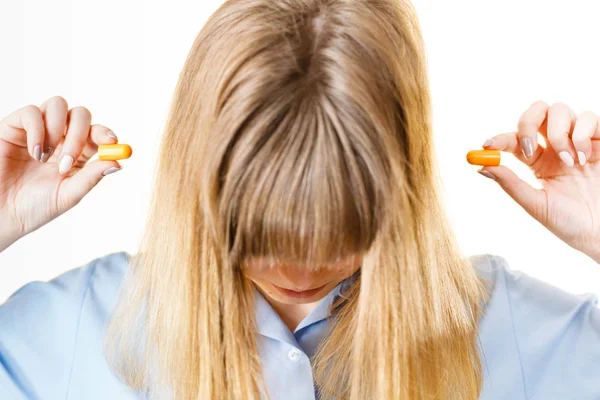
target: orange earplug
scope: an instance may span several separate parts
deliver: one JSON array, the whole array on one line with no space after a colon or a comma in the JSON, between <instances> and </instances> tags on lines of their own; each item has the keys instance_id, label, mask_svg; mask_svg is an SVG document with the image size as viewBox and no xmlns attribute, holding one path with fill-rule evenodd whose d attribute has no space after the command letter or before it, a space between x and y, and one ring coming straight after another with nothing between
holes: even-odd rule
<instances>
[{"instance_id":1,"label":"orange earplug","mask_svg":"<svg viewBox=\"0 0 600 400\"><path fill-rule=\"evenodd\" d=\"M126 144L102 144L98 146L98 155L100 160L115 160L126 159L130 157L132 153L132 150L130 146Z\"/></svg>"},{"instance_id":2,"label":"orange earplug","mask_svg":"<svg viewBox=\"0 0 600 400\"><path fill-rule=\"evenodd\" d=\"M501 157L501 150L494 150L490 149L486 150L483 150L472 150L468 152L466 158L468 163L475 165L488 166L496 166L500 165Z\"/></svg>"}]
</instances>

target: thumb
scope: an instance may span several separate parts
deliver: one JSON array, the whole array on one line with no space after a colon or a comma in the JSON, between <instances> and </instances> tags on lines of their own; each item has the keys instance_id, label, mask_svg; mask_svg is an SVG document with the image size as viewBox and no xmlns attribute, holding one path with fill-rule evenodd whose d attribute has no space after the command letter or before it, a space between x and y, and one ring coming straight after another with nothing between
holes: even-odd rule
<instances>
[{"instance_id":1,"label":"thumb","mask_svg":"<svg viewBox=\"0 0 600 400\"><path fill-rule=\"evenodd\" d=\"M544 218L547 200L544 190L536 189L520 178L511 170L505 166L487 166L477 171L488 177L488 174L492 174L493 178L510 197L523 207L524 210L537 220L540 221Z\"/></svg>"},{"instance_id":2,"label":"thumb","mask_svg":"<svg viewBox=\"0 0 600 400\"><path fill-rule=\"evenodd\" d=\"M104 176L105 171L109 173L115 172L122 168L116 161L95 160L84 165L85 166L71 176L65 179L62 184L59 195L61 199L60 202L69 208L75 205L96 186Z\"/></svg>"}]
</instances>

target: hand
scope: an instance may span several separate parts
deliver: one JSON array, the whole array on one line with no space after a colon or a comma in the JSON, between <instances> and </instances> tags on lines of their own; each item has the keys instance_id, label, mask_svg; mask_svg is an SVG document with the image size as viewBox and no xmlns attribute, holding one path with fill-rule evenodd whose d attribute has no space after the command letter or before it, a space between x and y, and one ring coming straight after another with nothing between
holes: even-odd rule
<instances>
[{"instance_id":1,"label":"hand","mask_svg":"<svg viewBox=\"0 0 600 400\"><path fill-rule=\"evenodd\" d=\"M113 144L117 142L116 136L108 134L109 129L101 125L91 125L91 114L85 107L75 107L69 110L65 99L57 96L49 99L40 107L32 105L26 106L12 113L0 122L0 252L20 238L42 226L76 205L101 179L106 174L120 170L120 165L115 161L100 161L86 162L97 152L99 144Z\"/></svg>"},{"instance_id":2,"label":"hand","mask_svg":"<svg viewBox=\"0 0 600 400\"><path fill-rule=\"evenodd\" d=\"M531 168L541 183L542 189L535 189L515 175L511 170L504 166L482 167L483 175L491 174L504 190L532 216L557 236L572 247L583 252L600 263L600 117L589 110L577 116L566 104L558 103L550 107L545 102L539 101L533 104L522 115L519 121L517 132L500 134L483 144L486 149L497 149L513 153L521 161ZM538 144L538 131L542 136L546 149Z\"/></svg>"}]
</instances>

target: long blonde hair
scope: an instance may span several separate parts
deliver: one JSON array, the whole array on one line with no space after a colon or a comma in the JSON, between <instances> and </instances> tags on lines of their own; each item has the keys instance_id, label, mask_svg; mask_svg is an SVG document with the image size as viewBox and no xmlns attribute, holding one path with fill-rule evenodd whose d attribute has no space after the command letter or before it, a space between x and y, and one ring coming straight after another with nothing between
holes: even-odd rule
<instances>
[{"instance_id":1,"label":"long blonde hair","mask_svg":"<svg viewBox=\"0 0 600 400\"><path fill-rule=\"evenodd\" d=\"M252 284L243 274L242 261L249 256L268 256L316 269L359 251L365 254L358 278L335 306L331 325L313 360L314 376L324 398L353 399L477 399L483 381L477 345L477 327L484 290L467 258L461 255L444 212L432 138L425 53L418 22L410 2L402 0L228 0L210 17L195 41L179 77L162 142L149 218L139 252L133 258L106 333L105 356L127 385L153 398L250 400L268 396L258 351Z\"/></svg>"}]
</instances>

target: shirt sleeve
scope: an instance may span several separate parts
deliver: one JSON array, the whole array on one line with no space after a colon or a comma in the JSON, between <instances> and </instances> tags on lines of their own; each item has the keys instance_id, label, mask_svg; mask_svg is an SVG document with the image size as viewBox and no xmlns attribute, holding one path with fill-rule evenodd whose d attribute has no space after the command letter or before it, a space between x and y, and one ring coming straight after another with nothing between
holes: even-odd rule
<instances>
[{"instance_id":1,"label":"shirt sleeve","mask_svg":"<svg viewBox=\"0 0 600 400\"><path fill-rule=\"evenodd\" d=\"M503 258L497 256L494 261L500 264L499 277L507 293L508 305L511 313L516 343L522 367L523 380L527 399L537 400L548 399L600 399L600 311L597 296L593 294L575 295L523 273L511 270Z\"/></svg>"},{"instance_id":2,"label":"shirt sleeve","mask_svg":"<svg viewBox=\"0 0 600 400\"><path fill-rule=\"evenodd\" d=\"M34 281L26 284L12 294L4 304L0 305L0 399L66 399L70 378L82 307L95 269L95 261L82 266L68 271L48 282Z\"/></svg>"}]
</instances>

